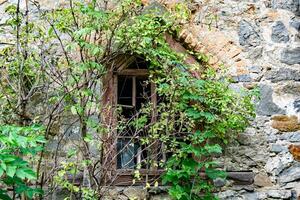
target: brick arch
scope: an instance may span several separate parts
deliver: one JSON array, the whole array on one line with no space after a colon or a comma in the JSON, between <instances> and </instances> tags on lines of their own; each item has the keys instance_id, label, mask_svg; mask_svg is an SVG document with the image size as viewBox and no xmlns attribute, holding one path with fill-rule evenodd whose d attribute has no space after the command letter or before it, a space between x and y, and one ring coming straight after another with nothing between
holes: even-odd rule
<instances>
[{"instance_id":1,"label":"brick arch","mask_svg":"<svg viewBox=\"0 0 300 200\"><path fill-rule=\"evenodd\" d=\"M230 38L220 31L216 29L211 30L207 28L200 25L197 25L192 22L184 26L183 26L178 39L180 44L176 44L172 39L167 40L171 47L180 52L185 52L186 49L191 50L196 53L202 53L209 56L209 64L216 69L223 65L226 68L230 68L230 72L232 76L237 76L249 74L247 67L249 64L251 62L242 56L242 50L239 45L235 43L233 39ZM142 2L145 6L149 6L155 2L159 4L163 5L167 8L173 8L177 3L184 2L181 0L142 0ZM187 64L192 64L196 62L189 54L186 60Z\"/></svg>"},{"instance_id":2,"label":"brick arch","mask_svg":"<svg viewBox=\"0 0 300 200\"><path fill-rule=\"evenodd\" d=\"M237 44L235 44L233 40L226 36L220 31L208 30L197 25L193 25L188 28L184 28L179 35L180 40L184 41L185 45L190 49L195 52L207 54L210 57L209 64L215 68L219 68L222 64L223 66L232 68L236 69L236 75L240 75L249 73L246 67L248 62L241 54L242 50Z\"/></svg>"}]
</instances>

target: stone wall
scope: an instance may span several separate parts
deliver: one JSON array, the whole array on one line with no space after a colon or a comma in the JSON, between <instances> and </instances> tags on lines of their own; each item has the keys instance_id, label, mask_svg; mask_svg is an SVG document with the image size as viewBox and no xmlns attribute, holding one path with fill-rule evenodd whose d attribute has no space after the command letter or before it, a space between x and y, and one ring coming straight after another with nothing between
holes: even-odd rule
<instances>
[{"instance_id":1,"label":"stone wall","mask_svg":"<svg viewBox=\"0 0 300 200\"><path fill-rule=\"evenodd\" d=\"M223 161L224 167L227 171L237 170L246 171L252 171L254 175L253 184L243 185L233 184L230 180L219 184L221 191L218 196L222 199L300 199L300 165L299 161L300 151L300 128L299 124L300 110L300 8L300 1L296 0L239 0L220 0L202 1L195 1L196 10L194 20L194 25L189 27L191 37L195 37L200 43L197 48L201 51L211 53L217 65L221 63L230 68L230 72L236 82L232 85L237 91L241 87L251 88L256 85L260 88L261 98L257 105L257 116L251 127L246 130L231 147L226 148L226 155ZM216 14L217 19L208 26L203 24L210 22L211 13Z\"/></svg>"},{"instance_id":2,"label":"stone wall","mask_svg":"<svg viewBox=\"0 0 300 200\"><path fill-rule=\"evenodd\" d=\"M261 98L257 104L257 116L250 127L238 137L237 141L227 148L224 156L221 161L221 165L228 171L248 172L253 174L253 179L247 179L246 183L242 181L246 177L242 174L235 178L240 181L224 180L216 180L215 185L220 189L219 198L224 199L254 200L259 199L300 199L300 74L300 0L194 0L189 6L193 14L193 21L182 32L180 36L185 45L195 51L211 55L210 64L216 67L222 65L229 68L229 72L235 81L232 87L239 91L241 87L252 88L256 86L260 88ZM108 195L106 199L127 199L132 198L135 193L140 200L149 195L144 193L142 188L118 188ZM52 1L40 0L43 9L48 9L63 5L65 1ZM156 195L165 190L151 192L152 199L169 199L165 194L161 195ZM176 4L179 0L162 1L168 6ZM2 9L6 1L0 0L0 15L3 16ZM152 2L144 0L145 5ZM0 18L0 23L4 18ZM10 37L0 37L6 39Z\"/></svg>"}]
</instances>

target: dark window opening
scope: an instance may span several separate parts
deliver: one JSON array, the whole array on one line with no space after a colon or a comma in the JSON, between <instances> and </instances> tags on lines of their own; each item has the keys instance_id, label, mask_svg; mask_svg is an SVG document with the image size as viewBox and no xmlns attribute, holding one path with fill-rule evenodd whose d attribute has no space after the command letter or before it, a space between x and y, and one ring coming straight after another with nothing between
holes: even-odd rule
<instances>
[{"instance_id":1,"label":"dark window opening","mask_svg":"<svg viewBox=\"0 0 300 200\"><path fill-rule=\"evenodd\" d=\"M155 85L149 81L148 71L147 71L149 64L142 59L138 58L126 68L121 71L117 72L117 102L116 102L121 109L121 118L125 121L125 127L118 131L117 148L117 169L130 169L128 170L137 169L161 169L158 164L161 162L165 162L170 156L166 151L163 144L155 140L151 145L143 145L142 140L148 136L146 128L137 130L130 123L126 123L132 121L136 117L137 117L140 110L145 104L150 103L154 106L150 117L147 122L154 122L156 118L156 111L157 97L160 101L163 99L156 96L155 89ZM152 163L156 161L156 165Z\"/></svg>"},{"instance_id":2,"label":"dark window opening","mask_svg":"<svg viewBox=\"0 0 300 200\"><path fill-rule=\"evenodd\" d=\"M129 65L127 69L137 69L131 71L125 75L117 75L117 103L121 108L121 116L129 122L133 120L138 114L143 105L151 101L151 89L152 85L149 83L147 74L142 74L138 69L143 69L142 73L147 69L148 64L144 60L140 59L136 59L133 63ZM147 168L147 161L149 152L146 146L141 144L141 138L147 135L145 130L136 130L132 125L128 125L118 134L117 147L117 169L133 169L137 167L143 168Z\"/></svg>"},{"instance_id":3,"label":"dark window opening","mask_svg":"<svg viewBox=\"0 0 300 200\"><path fill-rule=\"evenodd\" d=\"M137 57L132 63L128 65L127 69L148 69L149 63L150 62L148 62L143 59L139 57Z\"/></svg>"}]
</instances>

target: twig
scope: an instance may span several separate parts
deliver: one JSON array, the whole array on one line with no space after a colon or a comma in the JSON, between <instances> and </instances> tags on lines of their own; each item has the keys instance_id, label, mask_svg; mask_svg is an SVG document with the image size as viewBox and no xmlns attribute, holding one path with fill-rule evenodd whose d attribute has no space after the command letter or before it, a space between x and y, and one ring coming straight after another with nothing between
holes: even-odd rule
<instances>
[{"instance_id":1,"label":"twig","mask_svg":"<svg viewBox=\"0 0 300 200\"><path fill-rule=\"evenodd\" d=\"M0 42L0 45L16 45L14 43L2 42Z\"/></svg>"},{"instance_id":2,"label":"twig","mask_svg":"<svg viewBox=\"0 0 300 200\"><path fill-rule=\"evenodd\" d=\"M4 0L4 1L0 3L0 7L1 6L8 2L8 0Z\"/></svg>"}]
</instances>

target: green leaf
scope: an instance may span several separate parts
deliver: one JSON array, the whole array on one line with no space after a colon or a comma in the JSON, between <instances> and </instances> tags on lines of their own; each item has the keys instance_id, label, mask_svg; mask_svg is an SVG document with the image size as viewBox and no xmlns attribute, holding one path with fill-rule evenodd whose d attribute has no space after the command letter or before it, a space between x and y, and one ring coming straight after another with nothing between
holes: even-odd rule
<instances>
[{"instance_id":1,"label":"green leaf","mask_svg":"<svg viewBox=\"0 0 300 200\"><path fill-rule=\"evenodd\" d=\"M7 169L7 165L2 161L1 161L0 165L2 169L6 170Z\"/></svg>"},{"instance_id":2,"label":"green leaf","mask_svg":"<svg viewBox=\"0 0 300 200\"><path fill-rule=\"evenodd\" d=\"M226 176L226 172L224 171L219 170L210 168L209 168L205 170L206 175L211 179L221 178L225 178Z\"/></svg>"},{"instance_id":3,"label":"green leaf","mask_svg":"<svg viewBox=\"0 0 300 200\"><path fill-rule=\"evenodd\" d=\"M220 145L216 144L214 145L205 145L205 147L204 147L206 151L210 154L215 153L221 154L222 152L222 147Z\"/></svg>"},{"instance_id":4,"label":"green leaf","mask_svg":"<svg viewBox=\"0 0 300 200\"><path fill-rule=\"evenodd\" d=\"M16 172L17 167L15 166L7 166L6 173L8 176L12 178L12 176L13 178Z\"/></svg>"},{"instance_id":5,"label":"green leaf","mask_svg":"<svg viewBox=\"0 0 300 200\"><path fill-rule=\"evenodd\" d=\"M71 112L73 115L77 115L77 110L75 106L72 106L71 108Z\"/></svg>"},{"instance_id":6,"label":"green leaf","mask_svg":"<svg viewBox=\"0 0 300 200\"><path fill-rule=\"evenodd\" d=\"M25 179L26 177L26 173L22 170L24 169L18 169L16 172L16 176L22 179Z\"/></svg>"},{"instance_id":7,"label":"green leaf","mask_svg":"<svg viewBox=\"0 0 300 200\"><path fill-rule=\"evenodd\" d=\"M3 200L13 200L7 195L9 194L5 193L7 192L1 189L0 190L0 199Z\"/></svg>"},{"instance_id":8,"label":"green leaf","mask_svg":"<svg viewBox=\"0 0 300 200\"><path fill-rule=\"evenodd\" d=\"M36 178L36 173L34 171L29 168L25 168L24 170L23 168L23 171L25 175L25 177L29 179L30 180L35 180Z\"/></svg>"},{"instance_id":9,"label":"green leaf","mask_svg":"<svg viewBox=\"0 0 300 200\"><path fill-rule=\"evenodd\" d=\"M5 163L9 163L10 162L15 161L16 157L15 159L15 156L10 155L6 155L3 160Z\"/></svg>"},{"instance_id":10,"label":"green leaf","mask_svg":"<svg viewBox=\"0 0 300 200\"><path fill-rule=\"evenodd\" d=\"M190 108L186 110L186 114L190 117L195 120L197 120L201 119L206 120L211 123L212 122L215 120L215 116L211 113L209 112L205 112L199 111L194 108Z\"/></svg>"},{"instance_id":11,"label":"green leaf","mask_svg":"<svg viewBox=\"0 0 300 200\"><path fill-rule=\"evenodd\" d=\"M1 178L1 177L4 173L4 171L1 167L0 170L0 180Z\"/></svg>"}]
</instances>

